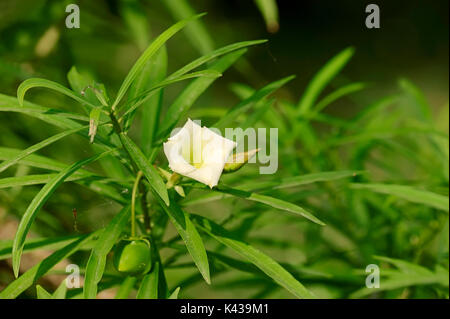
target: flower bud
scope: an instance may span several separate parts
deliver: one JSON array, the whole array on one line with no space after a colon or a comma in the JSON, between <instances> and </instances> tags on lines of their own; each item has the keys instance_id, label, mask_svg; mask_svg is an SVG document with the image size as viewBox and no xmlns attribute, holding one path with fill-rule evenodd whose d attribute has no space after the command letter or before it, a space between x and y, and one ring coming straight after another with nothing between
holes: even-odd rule
<instances>
[{"instance_id":1,"label":"flower bud","mask_svg":"<svg viewBox=\"0 0 450 319\"><path fill-rule=\"evenodd\" d=\"M223 172L224 173L230 173L234 172L238 170L248 162L260 149L259 148L247 152L243 152L235 154L232 154L228 159L224 167Z\"/></svg>"},{"instance_id":2,"label":"flower bud","mask_svg":"<svg viewBox=\"0 0 450 319\"><path fill-rule=\"evenodd\" d=\"M115 267L119 272L130 275L138 275L143 274L149 271L151 267L151 258L150 243L145 239L122 239L116 246L114 253L113 263Z\"/></svg>"},{"instance_id":3,"label":"flower bud","mask_svg":"<svg viewBox=\"0 0 450 319\"><path fill-rule=\"evenodd\" d=\"M88 135L90 138L90 143L93 143L95 135L96 135L97 129L99 123L99 119L101 111L101 109L99 108L93 108L90 113L89 127L89 131Z\"/></svg>"}]
</instances>

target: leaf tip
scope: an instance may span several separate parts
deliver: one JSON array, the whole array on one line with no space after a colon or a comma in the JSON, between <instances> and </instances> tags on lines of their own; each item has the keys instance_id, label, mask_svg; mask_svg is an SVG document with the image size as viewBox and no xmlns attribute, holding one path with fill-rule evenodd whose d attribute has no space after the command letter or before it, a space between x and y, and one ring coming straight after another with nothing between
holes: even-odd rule
<instances>
[{"instance_id":1,"label":"leaf tip","mask_svg":"<svg viewBox=\"0 0 450 319\"><path fill-rule=\"evenodd\" d=\"M20 265L20 259L14 258L13 256L13 270L15 278L18 278L19 277Z\"/></svg>"},{"instance_id":2,"label":"leaf tip","mask_svg":"<svg viewBox=\"0 0 450 319\"><path fill-rule=\"evenodd\" d=\"M200 18L208 14L206 13L208 12L203 12L201 13L200 13L196 15L195 15L190 19L188 20L195 20Z\"/></svg>"}]
</instances>

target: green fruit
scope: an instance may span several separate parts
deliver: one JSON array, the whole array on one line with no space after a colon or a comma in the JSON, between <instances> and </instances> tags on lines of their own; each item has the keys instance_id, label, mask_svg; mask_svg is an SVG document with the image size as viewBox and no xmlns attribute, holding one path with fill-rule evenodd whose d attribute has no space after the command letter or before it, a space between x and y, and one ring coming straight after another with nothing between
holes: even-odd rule
<instances>
[{"instance_id":1,"label":"green fruit","mask_svg":"<svg viewBox=\"0 0 450 319\"><path fill-rule=\"evenodd\" d=\"M114 252L114 258L113 260L115 268L120 272L130 275L136 275L143 274L149 271L151 266L151 258L150 245L148 241L144 239L122 239L117 245Z\"/></svg>"}]
</instances>

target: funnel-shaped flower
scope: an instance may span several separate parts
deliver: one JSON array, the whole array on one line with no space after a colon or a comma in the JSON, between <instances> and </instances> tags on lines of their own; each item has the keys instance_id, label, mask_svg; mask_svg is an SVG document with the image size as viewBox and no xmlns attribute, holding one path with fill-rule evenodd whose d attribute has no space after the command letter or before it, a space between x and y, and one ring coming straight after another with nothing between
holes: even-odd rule
<instances>
[{"instance_id":1,"label":"funnel-shaped flower","mask_svg":"<svg viewBox=\"0 0 450 319\"><path fill-rule=\"evenodd\" d=\"M236 143L219 135L206 127L202 127L188 119L185 125L178 133L171 137L164 144L164 151L169 163L169 167L175 172L194 179L211 187L211 188L217 185L228 157L236 145Z\"/></svg>"}]
</instances>

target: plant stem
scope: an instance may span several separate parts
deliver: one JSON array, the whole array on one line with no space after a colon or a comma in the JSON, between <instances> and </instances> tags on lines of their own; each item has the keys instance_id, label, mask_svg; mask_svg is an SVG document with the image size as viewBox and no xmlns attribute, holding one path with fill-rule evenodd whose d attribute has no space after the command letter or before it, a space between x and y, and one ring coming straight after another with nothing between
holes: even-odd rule
<instances>
[{"instance_id":1,"label":"plant stem","mask_svg":"<svg viewBox=\"0 0 450 319\"><path fill-rule=\"evenodd\" d=\"M122 140L121 133L123 132L121 127L115 115L114 111L111 111L109 114L112 124L113 124L113 128L115 132L119 138L120 142L121 142L122 146L130 160L130 162L135 172L138 172L139 170L128 151L125 147Z\"/></svg>"},{"instance_id":2,"label":"plant stem","mask_svg":"<svg viewBox=\"0 0 450 319\"><path fill-rule=\"evenodd\" d=\"M149 211L149 204L147 200L147 195L146 197L147 192L146 188L142 182L139 186L140 188L140 192L144 194L141 199L141 205L144 218L144 224L145 230L147 234L150 234L151 230L151 221Z\"/></svg>"},{"instance_id":3,"label":"plant stem","mask_svg":"<svg viewBox=\"0 0 450 319\"><path fill-rule=\"evenodd\" d=\"M131 207L131 237L135 237L136 233L136 228L135 209L136 199L139 183L142 176L143 175L141 171L140 170L137 174L133 188L132 192Z\"/></svg>"}]
</instances>

